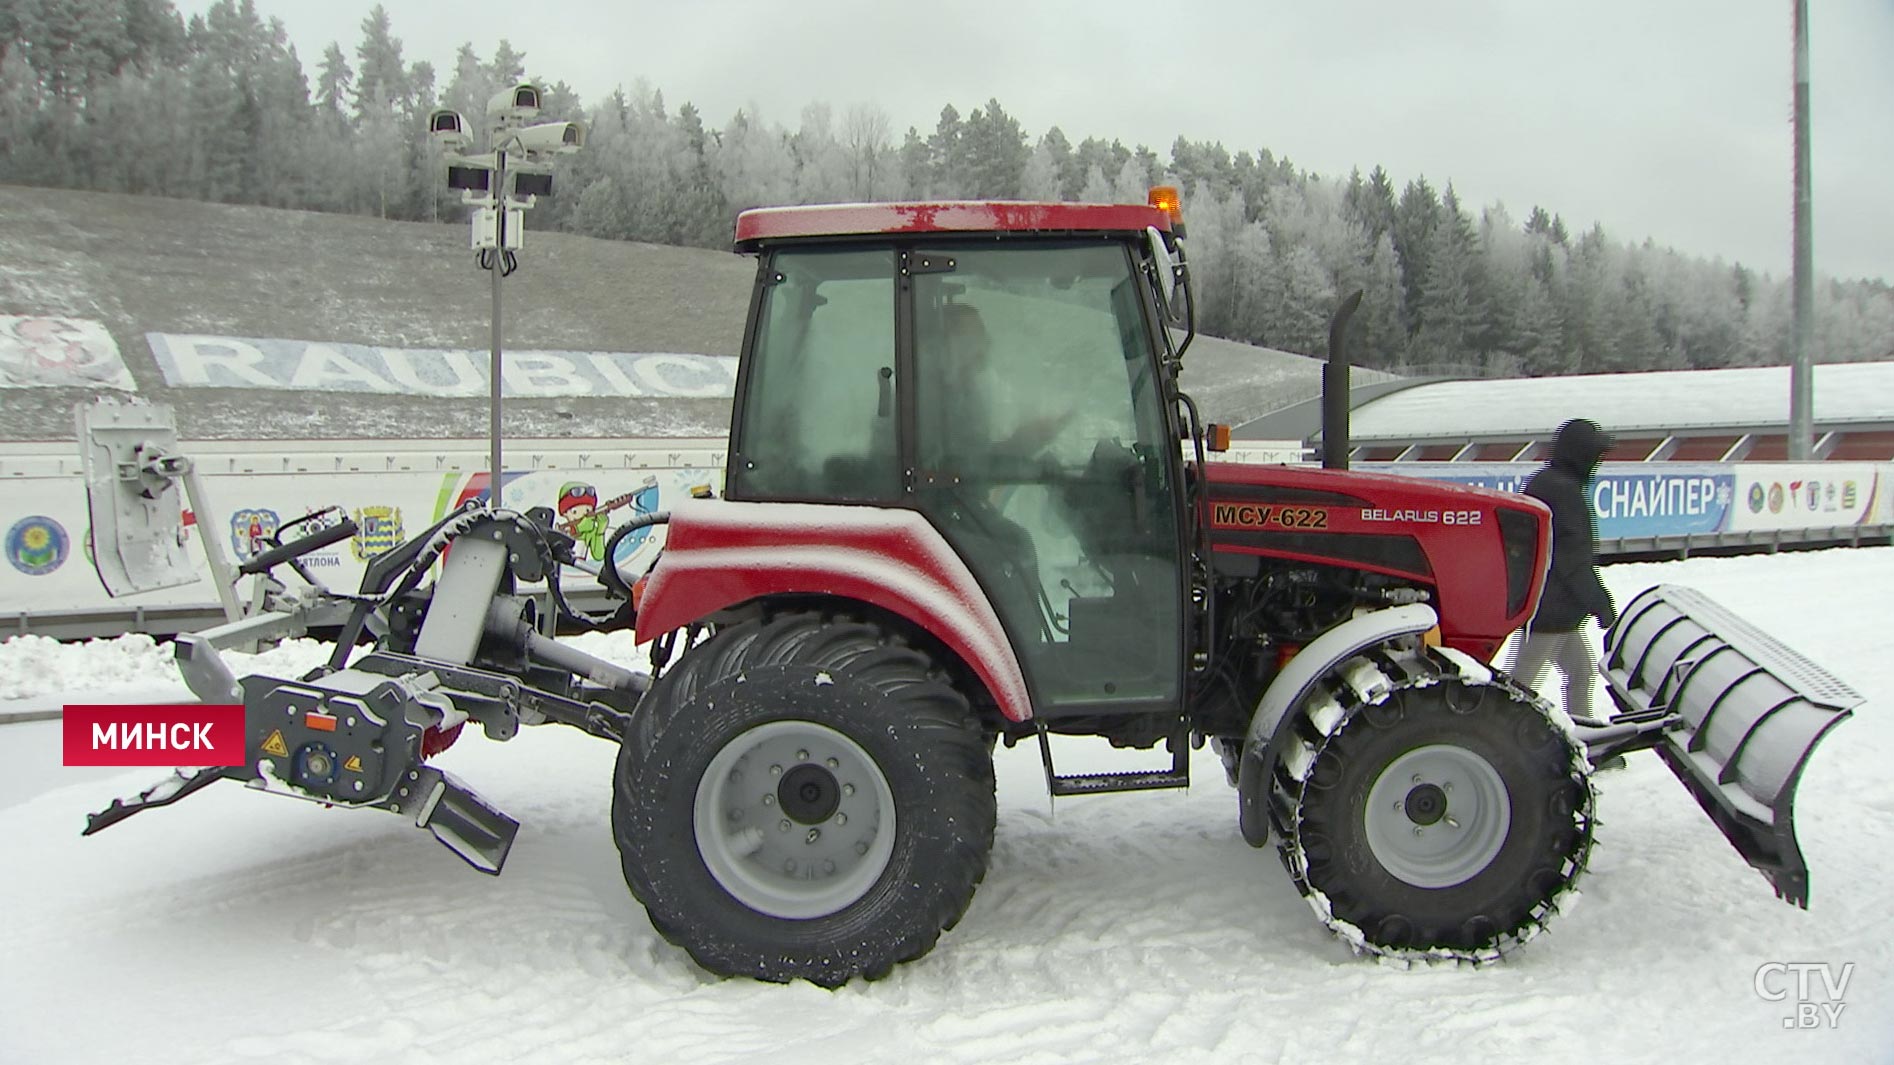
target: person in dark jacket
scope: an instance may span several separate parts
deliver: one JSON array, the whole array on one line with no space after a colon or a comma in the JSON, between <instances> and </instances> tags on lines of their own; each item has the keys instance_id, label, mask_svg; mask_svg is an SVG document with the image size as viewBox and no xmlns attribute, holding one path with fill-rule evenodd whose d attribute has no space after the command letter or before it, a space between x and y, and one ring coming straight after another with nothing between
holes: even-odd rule
<instances>
[{"instance_id":1,"label":"person in dark jacket","mask_svg":"<svg viewBox=\"0 0 1894 1065\"><path fill-rule=\"evenodd\" d=\"M1548 463L1527 479L1522 491L1543 501L1552 511L1551 565L1537 609L1514 651L1510 672L1526 686L1535 688L1549 661L1562 675L1567 713L1582 723L1596 723L1590 708L1594 657L1582 626L1593 616L1607 629L1617 621L1615 606L1599 575L1596 559L1596 526L1587 488L1602 458L1614 440L1592 421L1576 418L1558 427Z\"/></svg>"}]
</instances>

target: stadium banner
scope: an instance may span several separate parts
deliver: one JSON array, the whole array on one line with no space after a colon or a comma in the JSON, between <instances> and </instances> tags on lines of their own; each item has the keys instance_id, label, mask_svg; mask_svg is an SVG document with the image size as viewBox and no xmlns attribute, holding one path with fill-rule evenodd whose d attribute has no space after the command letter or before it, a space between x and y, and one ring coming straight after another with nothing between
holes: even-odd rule
<instances>
[{"instance_id":1,"label":"stadium banner","mask_svg":"<svg viewBox=\"0 0 1894 1065\"><path fill-rule=\"evenodd\" d=\"M1712 535L1727 530L1739 492L1737 468L1729 465L1678 463L1609 463L1602 465L1589 487L1601 540ZM1354 469L1446 481L1509 492L1521 492L1525 479L1541 467L1533 463L1411 463L1358 464Z\"/></svg>"},{"instance_id":2,"label":"stadium banner","mask_svg":"<svg viewBox=\"0 0 1894 1065\"><path fill-rule=\"evenodd\" d=\"M1736 499L1727 528L1732 531L1783 531L1886 523L1890 512L1889 485L1885 483L1890 467L1864 463L1821 463L1736 465Z\"/></svg>"},{"instance_id":3,"label":"stadium banner","mask_svg":"<svg viewBox=\"0 0 1894 1065\"><path fill-rule=\"evenodd\" d=\"M104 324L96 320L50 316L0 315L0 388L52 387L105 388L126 391L138 390L116 344Z\"/></svg>"},{"instance_id":4,"label":"stadium banner","mask_svg":"<svg viewBox=\"0 0 1894 1065\"><path fill-rule=\"evenodd\" d=\"M458 349L416 349L280 339L149 333L145 336L167 383L174 387L323 391L442 397L488 396L490 352ZM734 393L736 357L662 352L643 353L506 350L503 357L502 395L509 398L606 397L731 398Z\"/></svg>"}]
</instances>

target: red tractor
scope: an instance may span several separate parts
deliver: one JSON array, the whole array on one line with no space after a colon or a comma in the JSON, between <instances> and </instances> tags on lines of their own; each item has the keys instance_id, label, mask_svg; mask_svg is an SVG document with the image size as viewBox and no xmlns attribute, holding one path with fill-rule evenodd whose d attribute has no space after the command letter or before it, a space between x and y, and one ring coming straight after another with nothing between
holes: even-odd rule
<instances>
[{"instance_id":1,"label":"red tractor","mask_svg":"<svg viewBox=\"0 0 1894 1065\"><path fill-rule=\"evenodd\" d=\"M736 247L759 261L736 390L724 499L689 499L618 532L669 522L662 555L635 586L608 564L599 577L627 601L612 621L653 644L651 679L553 640L574 548L547 515L467 507L371 565L332 664L300 680L230 677L214 650L260 631L251 621L179 640L180 664L206 700L245 702L253 750L248 766L186 774L96 816L89 832L225 776L328 803L410 814L477 867L497 873L517 825L425 760L470 719L501 740L525 723L564 722L620 742L611 817L626 879L658 930L712 972L835 985L920 957L962 916L985 873L995 830L994 745L1036 742L1053 795L1186 787L1192 748L1212 746L1236 791L1241 835L1255 847L1274 840L1292 881L1325 924L1369 954L1490 960L1537 934L1585 867L1593 836L1592 767L1633 749L1657 748L1732 841L1793 902L1806 903L1806 871L1793 837L1792 798L1802 763L1858 698L1779 645L1682 589L1655 588L1625 607L1601 670L1621 712L1610 723L1575 722L1488 663L1533 613L1547 568L1549 514L1530 497L1338 470L1206 461L1207 428L1177 380L1194 328L1181 225L1169 210L1140 205L932 203L749 210L737 220ZM1169 763L1145 772L1064 775L1053 767L1052 734L1099 736L1118 746L1167 749ZM292 561L301 540L244 563L253 574ZM364 631L376 647L349 660Z\"/></svg>"}]
</instances>

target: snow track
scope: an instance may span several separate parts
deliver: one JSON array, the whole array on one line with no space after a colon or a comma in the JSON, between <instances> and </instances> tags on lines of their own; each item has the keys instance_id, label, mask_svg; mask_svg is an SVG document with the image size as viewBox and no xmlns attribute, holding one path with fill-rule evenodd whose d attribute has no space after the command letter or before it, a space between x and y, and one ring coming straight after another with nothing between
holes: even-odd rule
<instances>
[{"instance_id":1,"label":"snow track","mask_svg":"<svg viewBox=\"0 0 1894 1065\"><path fill-rule=\"evenodd\" d=\"M1600 840L1583 883L1584 903L1500 965L1396 968L1356 957L1310 916L1273 851L1244 846L1235 824L1235 799L1212 752L1198 751L1190 791L1060 799L1051 816L1036 752L1026 745L997 756L999 827L988 874L966 915L925 959L837 991L710 978L655 933L625 887L607 822L614 748L570 730L530 729L508 745L468 738L439 760L525 824L504 876L487 878L393 815L328 810L226 784L82 840L83 813L162 774L151 770L82 778L0 808L0 1061L38 1065L138 1062L403 1063L978 1063L1403 1061L1894 1063L1894 943L1882 934L1894 857L1894 664L1886 656L1894 550L1876 549L1609 567L1605 577L1619 598L1660 580L1695 586L1831 669L1870 700L1810 759L1797 817L1814 883L1808 912L1778 903L1654 756L1595 778ZM1793 1005L1757 997L1758 966L1793 961L1856 963L1837 1029L1785 1030ZM0 769L58 759L56 723L0 726ZM1161 756L1057 739L1061 769L1099 771L1147 767Z\"/></svg>"}]
</instances>

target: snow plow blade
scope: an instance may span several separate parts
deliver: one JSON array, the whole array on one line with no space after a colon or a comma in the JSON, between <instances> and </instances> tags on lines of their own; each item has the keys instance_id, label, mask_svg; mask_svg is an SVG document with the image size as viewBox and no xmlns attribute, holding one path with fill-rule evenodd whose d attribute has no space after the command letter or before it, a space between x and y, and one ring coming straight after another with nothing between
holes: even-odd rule
<instances>
[{"instance_id":1,"label":"snow plow blade","mask_svg":"<svg viewBox=\"0 0 1894 1065\"><path fill-rule=\"evenodd\" d=\"M1793 805L1800 774L1815 746L1863 700L1859 694L1804 657L1696 591L1663 584L1645 590L1624 607L1617 624L1605 634L1605 653L1599 669L1621 714L1614 722L1660 724L1651 744L1747 862L1763 874L1784 901L1807 908L1809 874L1795 836Z\"/></svg>"}]
</instances>

